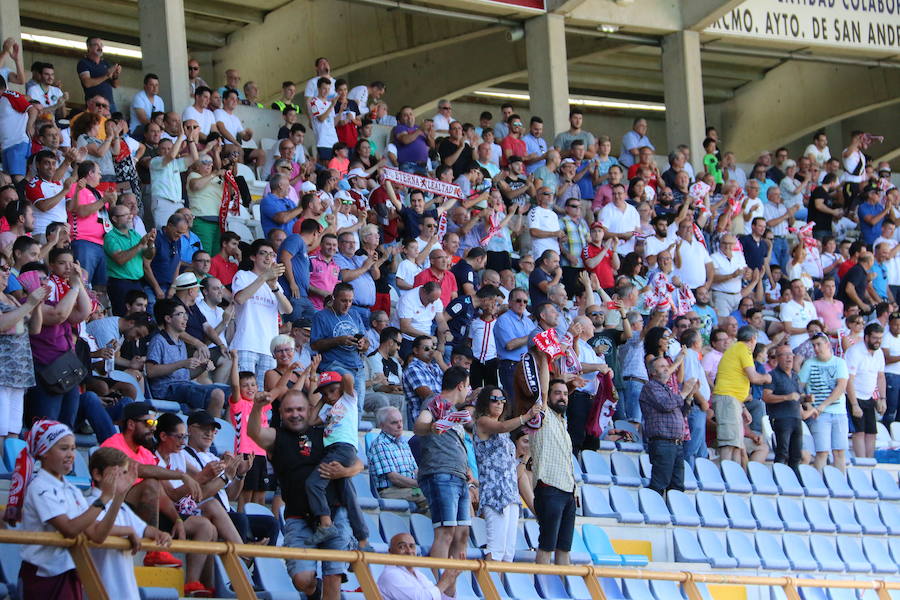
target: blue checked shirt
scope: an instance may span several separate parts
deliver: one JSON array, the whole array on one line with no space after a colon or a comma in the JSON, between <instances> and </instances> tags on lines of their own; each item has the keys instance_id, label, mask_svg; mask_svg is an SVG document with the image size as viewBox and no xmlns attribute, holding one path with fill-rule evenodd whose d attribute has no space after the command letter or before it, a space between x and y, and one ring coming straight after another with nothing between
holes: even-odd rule
<instances>
[{"instance_id":1,"label":"blue checked shirt","mask_svg":"<svg viewBox=\"0 0 900 600\"><path fill-rule=\"evenodd\" d=\"M406 400L407 414L410 424L415 423L424 401L414 392L418 387L427 387L436 393L440 392L443 373L439 365L433 362L426 363L414 357L403 372L402 385Z\"/></svg>"},{"instance_id":2,"label":"blue checked shirt","mask_svg":"<svg viewBox=\"0 0 900 600\"><path fill-rule=\"evenodd\" d=\"M375 485L377 490L384 489L392 485L386 474L393 472L405 477L415 479L417 474L417 466L408 443L399 436L395 438L382 431L376 438L367 452L370 474L375 477Z\"/></svg>"}]
</instances>

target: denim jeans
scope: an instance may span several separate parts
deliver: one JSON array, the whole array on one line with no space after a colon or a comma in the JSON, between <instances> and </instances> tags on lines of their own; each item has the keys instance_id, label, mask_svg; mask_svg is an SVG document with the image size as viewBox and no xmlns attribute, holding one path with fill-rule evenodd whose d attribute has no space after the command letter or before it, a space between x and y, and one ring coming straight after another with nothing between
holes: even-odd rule
<instances>
[{"instance_id":1,"label":"denim jeans","mask_svg":"<svg viewBox=\"0 0 900 600\"><path fill-rule=\"evenodd\" d=\"M74 427L79 408L80 392L78 386L61 395L52 394L43 389L39 384L28 390L25 403L26 411L26 423L30 423L36 418L45 418L61 422L72 428Z\"/></svg>"},{"instance_id":2,"label":"denim jeans","mask_svg":"<svg viewBox=\"0 0 900 600\"><path fill-rule=\"evenodd\" d=\"M517 362L510 360L499 360L499 378L500 384L505 393L508 398L512 398L514 391L514 372Z\"/></svg>"},{"instance_id":3,"label":"denim jeans","mask_svg":"<svg viewBox=\"0 0 900 600\"><path fill-rule=\"evenodd\" d=\"M707 417L706 412L694 405L688 415L688 421L691 437L691 439L684 442L684 460L693 468L696 457L708 458L708 449L706 443L706 425Z\"/></svg>"},{"instance_id":4,"label":"denim jeans","mask_svg":"<svg viewBox=\"0 0 900 600\"><path fill-rule=\"evenodd\" d=\"M684 491L684 443L657 439L650 439L648 443L650 461L652 466L650 483L648 487L661 495L666 491L672 489Z\"/></svg>"},{"instance_id":5,"label":"denim jeans","mask_svg":"<svg viewBox=\"0 0 900 600\"><path fill-rule=\"evenodd\" d=\"M801 421L799 417L770 417L770 421L775 437L775 462L786 464L796 472L800 463L803 440Z\"/></svg>"},{"instance_id":6,"label":"denim jeans","mask_svg":"<svg viewBox=\"0 0 900 600\"><path fill-rule=\"evenodd\" d=\"M786 239L782 237L776 236L773 243L773 258L779 266L785 269L789 258L788 247Z\"/></svg>"},{"instance_id":7,"label":"denim jeans","mask_svg":"<svg viewBox=\"0 0 900 600\"><path fill-rule=\"evenodd\" d=\"M886 409L882 419L882 423L889 428L891 423L897 419L898 413L898 409L900 409L900 374L885 373L886 383Z\"/></svg>"},{"instance_id":8,"label":"denim jeans","mask_svg":"<svg viewBox=\"0 0 900 600\"><path fill-rule=\"evenodd\" d=\"M624 388L623 407L626 420L638 423L642 422L642 413L639 401L640 394L645 384L643 382L631 379L626 379Z\"/></svg>"},{"instance_id":9,"label":"denim jeans","mask_svg":"<svg viewBox=\"0 0 900 600\"><path fill-rule=\"evenodd\" d=\"M118 433L115 423L121 419L124 406L132 402L132 398L123 398L114 405L107 407L96 393L88 391L80 395L76 423L83 419L87 420L96 435L98 443L102 444L106 439Z\"/></svg>"},{"instance_id":10,"label":"denim jeans","mask_svg":"<svg viewBox=\"0 0 900 600\"><path fill-rule=\"evenodd\" d=\"M576 504L574 493L561 490L555 487L539 483L535 488L534 506L539 527L539 537L538 546L541 551L551 552L557 550L567 552L571 551L575 521Z\"/></svg>"},{"instance_id":11,"label":"denim jeans","mask_svg":"<svg viewBox=\"0 0 900 600\"><path fill-rule=\"evenodd\" d=\"M292 312L284 319L287 321L292 323L297 320L304 318L312 319L316 312L315 308L308 297L300 297L296 298L290 298L290 302L293 308Z\"/></svg>"}]
</instances>

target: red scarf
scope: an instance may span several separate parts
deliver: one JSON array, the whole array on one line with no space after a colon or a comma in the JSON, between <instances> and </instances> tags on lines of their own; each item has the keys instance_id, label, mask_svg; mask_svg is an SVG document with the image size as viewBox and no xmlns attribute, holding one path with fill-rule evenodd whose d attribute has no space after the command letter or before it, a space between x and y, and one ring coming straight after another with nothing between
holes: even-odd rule
<instances>
[{"instance_id":1,"label":"red scarf","mask_svg":"<svg viewBox=\"0 0 900 600\"><path fill-rule=\"evenodd\" d=\"M226 170L223 176L223 189L219 212L219 223L220 231L224 233L227 229L226 221L229 214L236 216L240 214L240 202L241 198L239 189L233 174L230 170Z\"/></svg>"}]
</instances>

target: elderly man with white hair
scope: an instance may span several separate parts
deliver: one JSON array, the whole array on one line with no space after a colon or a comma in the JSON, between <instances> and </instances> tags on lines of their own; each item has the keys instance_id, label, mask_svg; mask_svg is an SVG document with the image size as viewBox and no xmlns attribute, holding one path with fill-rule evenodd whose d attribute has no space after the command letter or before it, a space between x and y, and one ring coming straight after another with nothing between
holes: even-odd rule
<instances>
[{"instance_id":1,"label":"elderly man with white hair","mask_svg":"<svg viewBox=\"0 0 900 600\"><path fill-rule=\"evenodd\" d=\"M429 510L428 503L421 491L417 480L418 468L409 446L408 440L403 438L403 416L397 408L392 406L386 406L379 409L376 414L376 424L381 430L367 451L370 476L374 478L375 487L380 497L388 499L400 499L415 503L418 511L427 514Z\"/></svg>"}]
</instances>

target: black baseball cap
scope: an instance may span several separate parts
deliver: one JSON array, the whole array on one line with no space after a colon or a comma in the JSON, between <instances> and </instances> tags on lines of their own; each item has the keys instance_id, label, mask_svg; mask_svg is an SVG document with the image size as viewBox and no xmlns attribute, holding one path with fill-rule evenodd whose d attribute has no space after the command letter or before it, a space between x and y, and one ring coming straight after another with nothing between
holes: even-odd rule
<instances>
[{"instance_id":1,"label":"black baseball cap","mask_svg":"<svg viewBox=\"0 0 900 600\"><path fill-rule=\"evenodd\" d=\"M204 410L198 410L190 415L187 422L188 426L193 425L197 425L204 427L212 425L217 429L221 429L221 426L214 418L211 414Z\"/></svg>"},{"instance_id":2,"label":"black baseball cap","mask_svg":"<svg viewBox=\"0 0 900 600\"><path fill-rule=\"evenodd\" d=\"M124 406L122 413L122 421L135 420L135 421L140 420L140 418L151 414L155 411L150 403L141 401L142 402L132 402Z\"/></svg>"}]
</instances>

